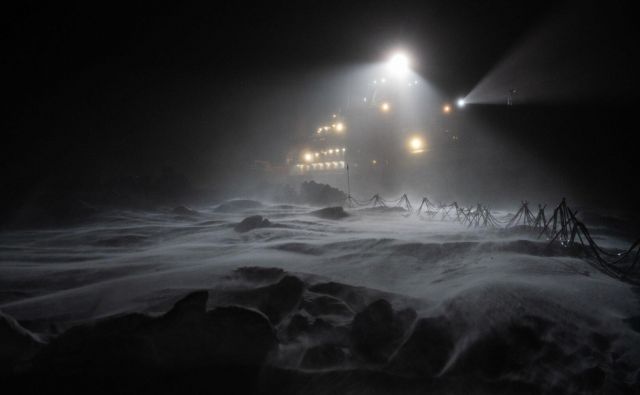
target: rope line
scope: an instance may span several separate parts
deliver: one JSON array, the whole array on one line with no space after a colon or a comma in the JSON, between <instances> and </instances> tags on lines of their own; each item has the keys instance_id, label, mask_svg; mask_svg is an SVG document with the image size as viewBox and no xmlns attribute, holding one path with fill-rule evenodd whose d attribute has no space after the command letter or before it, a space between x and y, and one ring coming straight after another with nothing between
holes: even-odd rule
<instances>
[{"instance_id":1,"label":"rope line","mask_svg":"<svg viewBox=\"0 0 640 395\"><path fill-rule=\"evenodd\" d=\"M640 285L640 239L636 240L628 249L620 251L605 250L595 241L586 225L576 218L577 212L570 209L564 198L554 209L552 216L546 217L546 205L538 205L538 210L536 214L530 209L528 201L522 201L520 207L513 216L496 217L489 208L478 203L475 207L462 207L455 201L449 204L435 203L424 196L416 210L413 206L406 193L396 199L384 199L378 193L366 200L359 200L350 195L344 200L349 207L365 207L402 208L407 211L407 216L414 214L422 218L454 221L471 228L486 228L505 229L518 228L535 231L538 239L546 237L549 241L546 247L550 248L555 245L583 253L587 262L603 273L619 280L636 285Z\"/></svg>"}]
</instances>

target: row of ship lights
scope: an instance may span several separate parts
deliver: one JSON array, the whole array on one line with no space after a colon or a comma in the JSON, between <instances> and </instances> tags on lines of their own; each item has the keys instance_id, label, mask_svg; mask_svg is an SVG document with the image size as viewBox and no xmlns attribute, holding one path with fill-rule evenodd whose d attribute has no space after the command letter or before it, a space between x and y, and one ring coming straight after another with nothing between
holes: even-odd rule
<instances>
[{"instance_id":1,"label":"row of ship lights","mask_svg":"<svg viewBox=\"0 0 640 395\"><path fill-rule=\"evenodd\" d=\"M338 133L342 133L344 131L345 127L343 123L341 122L337 122L330 125L331 126L328 125L322 126L317 129L317 133L320 134L324 132L326 132L330 130L334 130ZM337 118L337 114L332 114L332 118Z\"/></svg>"},{"instance_id":2,"label":"row of ship lights","mask_svg":"<svg viewBox=\"0 0 640 395\"><path fill-rule=\"evenodd\" d=\"M310 153L312 152L307 152L303 154L303 157L304 161L309 163L313 162L315 158L319 158L321 154L322 156L331 155L336 155L343 154L346 152L346 148L342 147L344 148L336 148L318 152Z\"/></svg>"},{"instance_id":3,"label":"row of ship lights","mask_svg":"<svg viewBox=\"0 0 640 395\"><path fill-rule=\"evenodd\" d=\"M317 152L307 152L303 154L303 160L308 164L297 164L297 166L300 170L321 169L319 170L330 169L344 169L346 165L343 160L337 161L315 162L317 160L322 156L322 157L338 155L342 154L343 156L347 149L343 147L341 148L334 148Z\"/></svg>"},{"instance_id":4,"label":"row of ship lights","mask_svg":"<svg viewBox=\"0 0 640 395\"><path fill-rule=\"evenodd\" d=\"M317 133L320 134L323 132L329 131L331 129L335 130L336 132L340 133L345 130L344 129L344 124L339 122L340 123L336 123L329 126L323 126L317 129Z\"/></svg>"},{"instance_id":5,"label":"row of ship lights","mask_svg":"<svg viewBox=\"0 0 640 395\"><path fill-rule=\"evenodd\" d=\"M313 169L314 170L318 169L322 170L327 169L345 169L345 161L334 161L332 162L322 162L307 164L306 165L302 164L297 164L298 169L303 170L309 170Z\"/></svg>"}]
</instances>

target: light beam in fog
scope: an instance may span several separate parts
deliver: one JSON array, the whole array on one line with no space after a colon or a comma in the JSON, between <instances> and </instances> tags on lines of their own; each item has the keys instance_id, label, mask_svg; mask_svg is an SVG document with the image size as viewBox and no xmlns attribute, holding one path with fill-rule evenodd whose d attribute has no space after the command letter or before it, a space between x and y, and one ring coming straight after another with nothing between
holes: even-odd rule
<instances>
[{"instance_id":1,"label":"light beam in fog","mask_svg":"<svg viewBox=\"0 0 640 395\"><path fill-rule=\"evenodd\" d=\"M627 57L634 49L624 46L619 39L617 30L601 23L608 18L620 18L620 16L607 15L607 10L602 10L577 1L573 6L549 18L531 31L518 43L482 78L465 98L468 103L508 105L515 104L554 103L575 102L585 100L600 99L605 96L618 97L622 94L635 94L631 82L636 70ZM517 91L517 98L512 94Z\"/></svg>"}]
</instances>

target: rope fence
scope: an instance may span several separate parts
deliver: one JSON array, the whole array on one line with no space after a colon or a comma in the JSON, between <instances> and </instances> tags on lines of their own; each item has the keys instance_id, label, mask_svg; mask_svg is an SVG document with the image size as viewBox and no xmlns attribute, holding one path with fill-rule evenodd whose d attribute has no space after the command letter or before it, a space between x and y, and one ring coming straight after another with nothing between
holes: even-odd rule
<instances>
[{"instance_id":1,"label":"rope fence","mask_svg":"<svg viewBox=\"0 0 640 395\"><path fill-rule=\"evenodd\" d=\"M405 193L397 199L383 199L378 193L367 200L358 200L349 195L345 201L347 207L402 208L407 212L407 216L414 214L425 219L457 222L470 228L518 229L536 232L538 239L545 238L549 240L548 247L555 245L582 253L588 262L598 270L616 279L636 285L640 285L640 238L625 250L609 250L602 247L597 243L584 223L576 218L577 213L568 206L564 198L555 208L551 216L546 217L546 205L538 205L537 214L530 210L528 201L522 201L520 207L514 215L498 218L489 208L478 203L475 207L462 207L455 201L449 204L435 203L424 197L416 210Z\"/></svg>"}]
</instances>

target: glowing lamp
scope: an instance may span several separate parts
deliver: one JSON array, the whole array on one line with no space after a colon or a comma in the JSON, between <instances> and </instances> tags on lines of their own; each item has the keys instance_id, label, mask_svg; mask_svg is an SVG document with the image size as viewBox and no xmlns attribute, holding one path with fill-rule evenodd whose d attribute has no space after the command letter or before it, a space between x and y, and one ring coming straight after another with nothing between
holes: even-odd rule
<instances>
[{"instance_id":1,"label":"glowing lamp","mask_svg":"<svg viewBox=\"0 0 640 395\"><path fill-rule=\"evenodd\" d=\"M409 59L406 54L402 53L396 53L388 60L387 66L391 73L395 75L403 75L408 71L409 67Z\"/></svg>"},{"instance_id":2,"label":"glowing lamp","mask_svg":"<svg viewBox=\"0 0 640 395\"><path fill-rule=\"evenodd\" d=\"M423 139L419 137L412 137L409 141L409 148L411 153L415 154L420 153L424 151L424 147L425 145Z\"/></svg>"}]
</instances>

